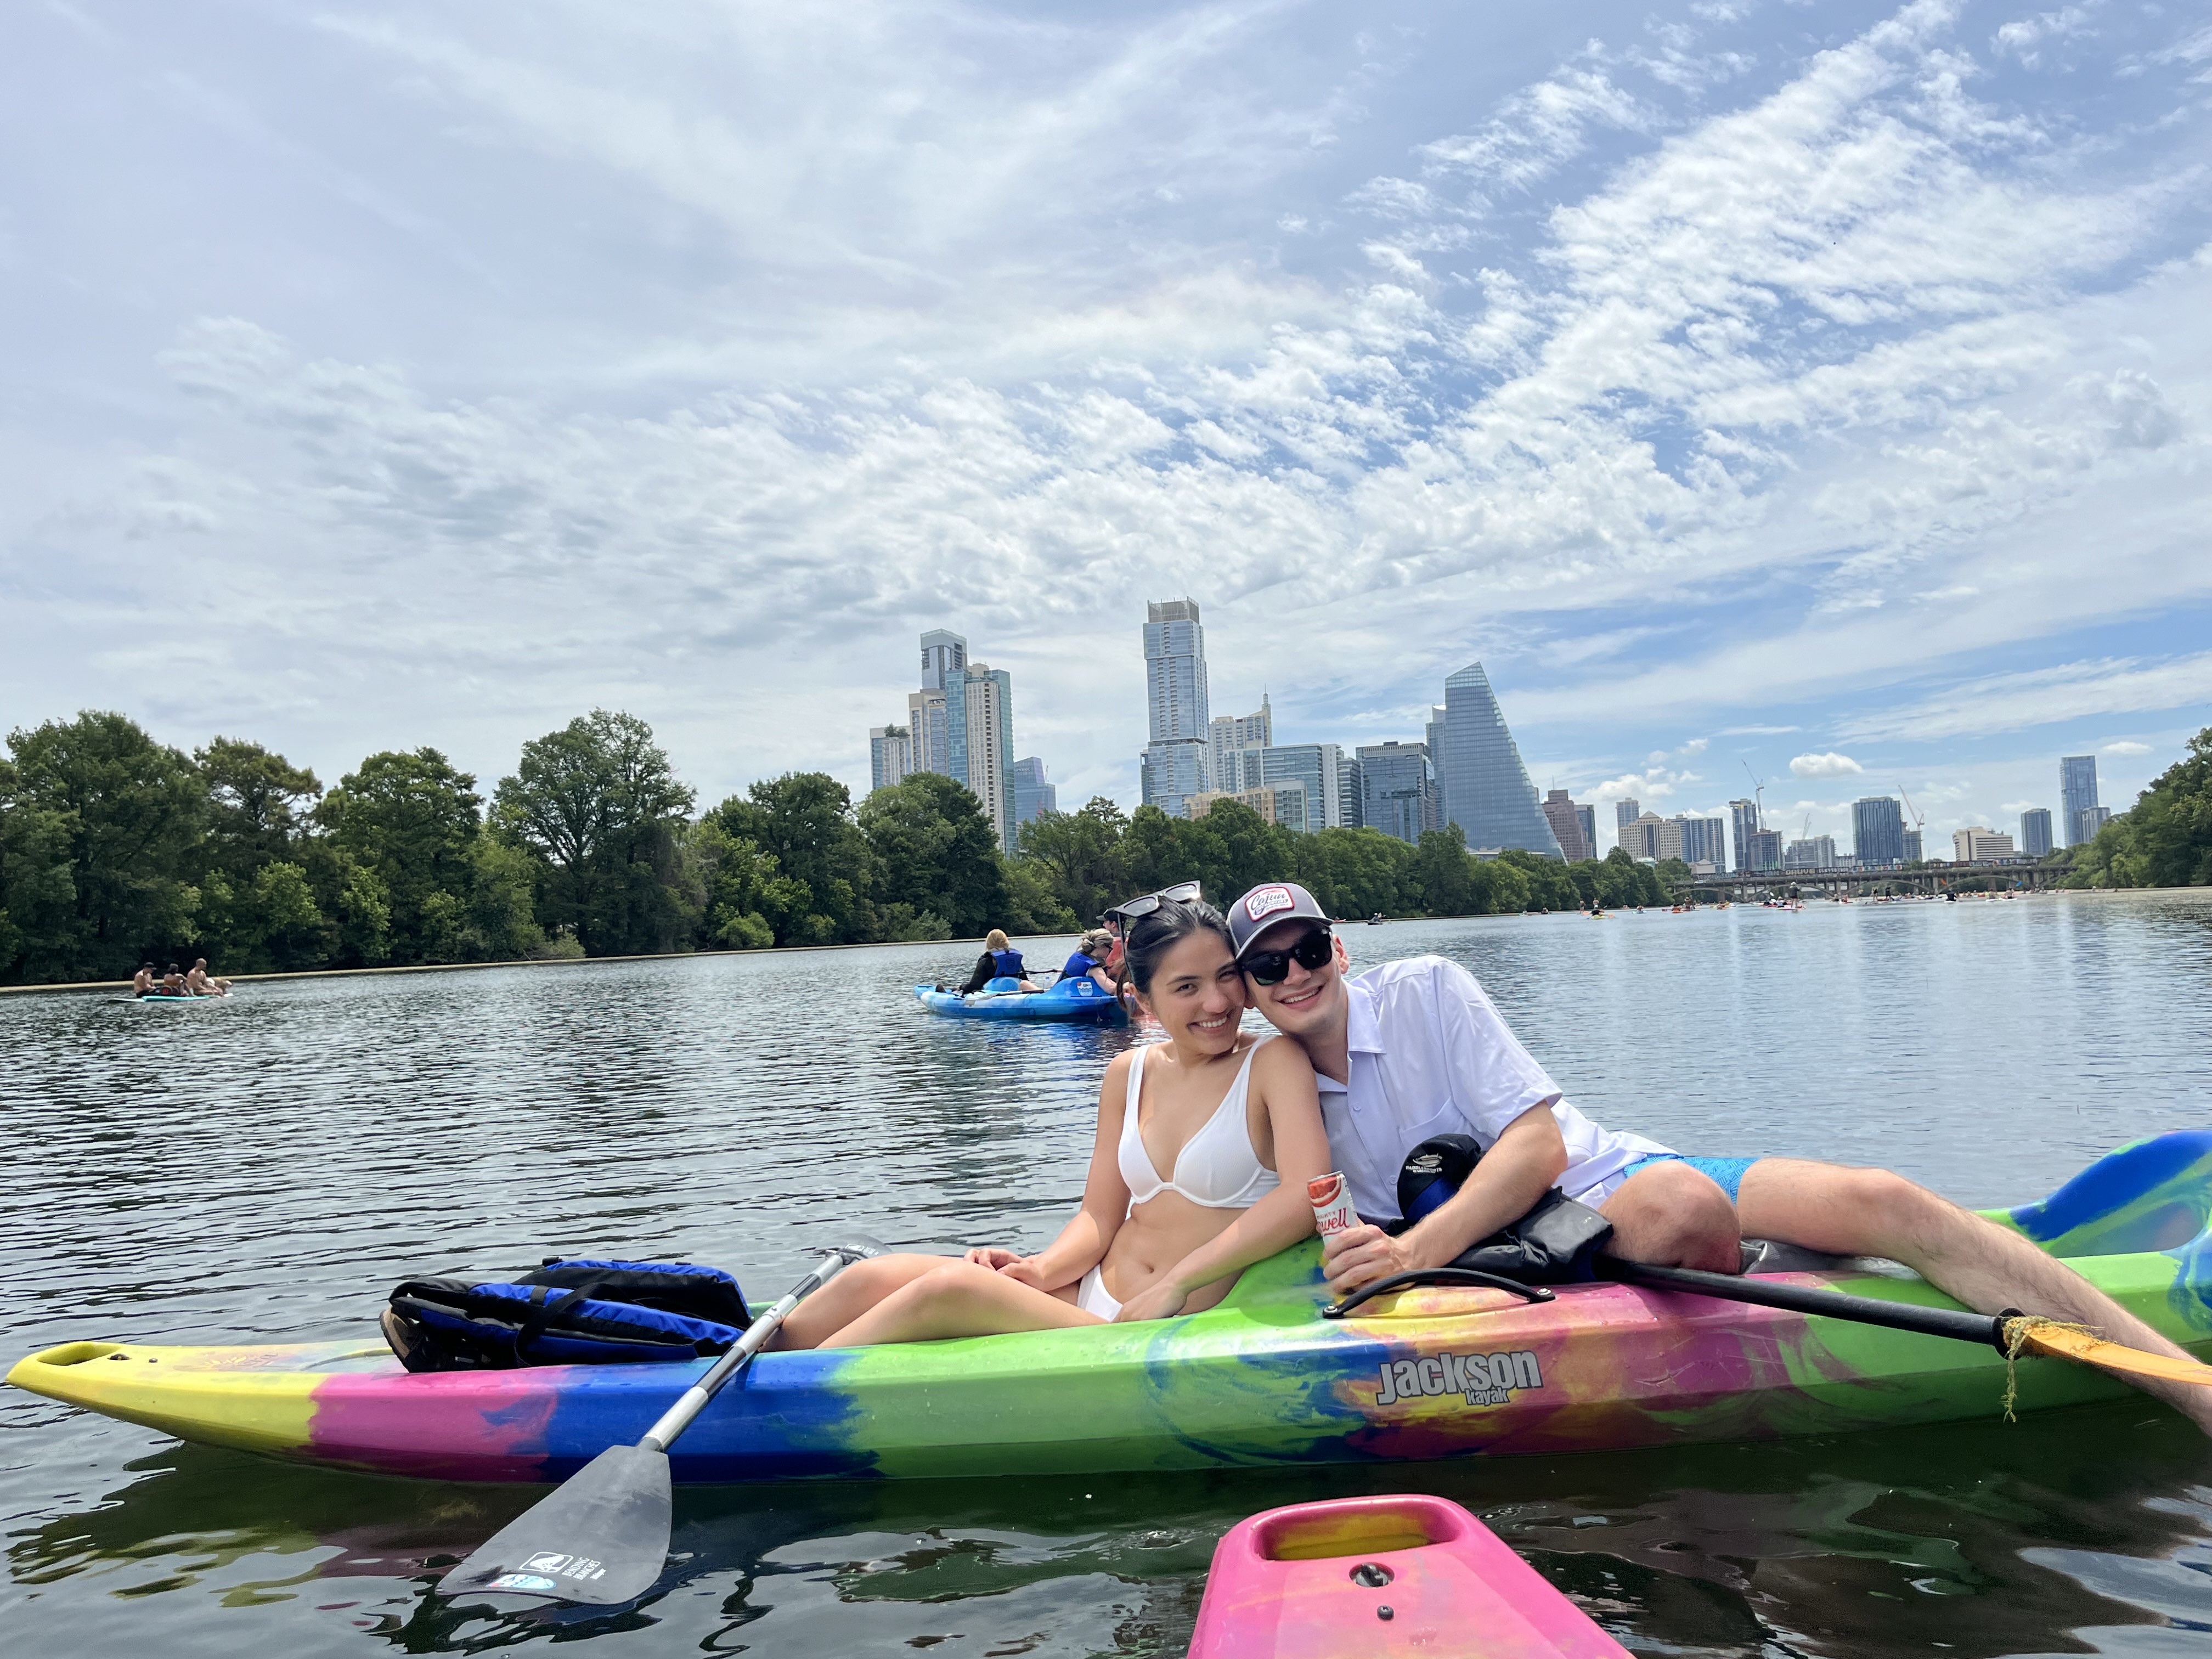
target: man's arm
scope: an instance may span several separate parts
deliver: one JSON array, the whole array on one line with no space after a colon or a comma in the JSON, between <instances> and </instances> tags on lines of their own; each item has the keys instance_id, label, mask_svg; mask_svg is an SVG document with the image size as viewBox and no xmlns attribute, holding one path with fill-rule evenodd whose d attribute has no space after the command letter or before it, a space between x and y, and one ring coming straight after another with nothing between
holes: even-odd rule
<instances>
[{"instance_id":1,"label":"man's arm","mask_svg":"<svg viewBox=\"0 0 2212 1659\"><path fill-rule=\"evenodd\" d=\"M1513 1121L1483 1155L1461 1189L1439 1209L1395 1238L1367 1224L1333 1236L1324 1241L1324 1270L1333 1292L1341 1296L1390 1274L1446 1265L1471 1246L1527 1213L1557 1181L1568 1164L1566 1151L1548 1101L1528 1109Z\"/></svg>"}]
</instances>

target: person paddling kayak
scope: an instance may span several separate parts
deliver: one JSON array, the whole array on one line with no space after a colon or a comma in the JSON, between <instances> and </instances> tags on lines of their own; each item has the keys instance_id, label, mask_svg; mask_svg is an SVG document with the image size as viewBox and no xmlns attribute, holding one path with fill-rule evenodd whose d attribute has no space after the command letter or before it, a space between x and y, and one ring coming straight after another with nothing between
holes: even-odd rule
<instances>
[{"instance_id":1,"label":"person paddling kayak","mask_svg":"<svg viewBox=\"0 0 2212 1659\"><path fill-rule=\"evenodd\" d=\"M1021 953L1012 949L1006 932L994 927L986 937L985 947L966 983L956 988L963 995L981 990L995 978L1009 978L1017 981L1019 992L1035 992L1042 988L1029 980Z\"/></svg>"},{"instance_id":2,"label":"person paddling kayak","mask_svg":"<svg viewBox=\"0 0 2212 1659\"><path fill-rule=\"evenodd\" d=\"M1440 956L1414 957L1349 977L1347 952L1311 894L1294 883L1255 886L1231 906L1228 921L1255 1007L1312 1060L1335 1167L1345 1172L1360 1223L1324 1239L1324 1272L1340 1296L1398 1273L1442 1267L1528 1213L1554 1187L1599 1211L1613 1228L1607 1252L1630 1261L1740 1274L1747 1235L1837 1255L1883 1257L1902 1262L1960 1302L1986 1314L2018 1307L2089 1328L2117 1342L2184 1360L2187 1353L2034 1244L1890 1171L1788 1158L1684 1157L1639 1136L1604 1131L1577 1111L1510 1030L1472 975ZM1432 1136L1454 1133L1473 1137L1482 1154L1453 1197L1401 1231L1396 1181L1407 1155ZM2212 1433L2212 1389L2129 1378Z\"/></svg>"}]
</instances>

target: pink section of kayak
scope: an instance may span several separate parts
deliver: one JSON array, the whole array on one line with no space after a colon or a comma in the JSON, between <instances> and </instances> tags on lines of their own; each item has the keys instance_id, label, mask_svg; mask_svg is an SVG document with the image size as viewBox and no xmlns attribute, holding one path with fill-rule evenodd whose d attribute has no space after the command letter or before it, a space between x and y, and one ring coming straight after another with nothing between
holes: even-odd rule
<instances>
[{"instance_id":1,"label":"pink section of kayak","mask_svg":"<svg viewBox=\"0 0 2212 1659\"><path fill-rule=\"evenodd\" d=\"M1217 1547L1188 1659L1352 1659L1352 1656L1419 1656L1429 1659L1630 1659L1626 1650L1462 1507L1433 1496L1402 1495L1328 1500L1266 1511L1233 1527Z\"/></svg>"}]
</instances>

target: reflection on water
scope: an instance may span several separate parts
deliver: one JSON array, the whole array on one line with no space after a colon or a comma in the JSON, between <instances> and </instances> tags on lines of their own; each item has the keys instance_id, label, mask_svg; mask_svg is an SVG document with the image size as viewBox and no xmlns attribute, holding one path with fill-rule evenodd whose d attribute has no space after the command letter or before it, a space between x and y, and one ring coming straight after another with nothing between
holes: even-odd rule
<instances>
[{"instance_id":1,"label":"reflection on water","mask_svg":"<svg viewBox=\"0 0 2212 1659\"><path fill-rule=\"evenodd\" d=\"M95 1653L448 1651L584 1637L649 1652L1175 1654L1188 1638L1213 1540L1243 1514L1301 1498L1418 1487L1467 1503L1631 1647L1649 1653L2202 1653L2212 1628L2212 1449L2147 1403L1886 1435L1551 1459L1194 1475L729 1488L679 1494L676 1570L641 1610L506 1621L429 1601L427 1585L534 1495L310 1471L193 1446L15 1394L0 1396L0 1513L8 1516L0 1633ZM765 1294L803 1271L810 1244L858 1224L902 1247L1042 1242L1079 1189L1100 1070L1131 1033L933 1020L903 988L965 969L964 948L942 946L252 986L216 1010L151 1010L76 995L0 1001L0 1064L14 1132L0 1147L0 1346L9 1356L70 1334L179 1341L356 1334L389 1283L410 1272L514 1266L553 1250L682 1254L731 1266ZM1391 926L1349 934L1365 958L1439 948L1468 963L1584 1109L1694 1151L1820 1153L1893 1164L1970 1202L2035 1196L2104 1148L2142 1132L2207 1121L2201 1064L2212 1029L2212 902L2058 900Z\"/></svg>"}]
</instances>

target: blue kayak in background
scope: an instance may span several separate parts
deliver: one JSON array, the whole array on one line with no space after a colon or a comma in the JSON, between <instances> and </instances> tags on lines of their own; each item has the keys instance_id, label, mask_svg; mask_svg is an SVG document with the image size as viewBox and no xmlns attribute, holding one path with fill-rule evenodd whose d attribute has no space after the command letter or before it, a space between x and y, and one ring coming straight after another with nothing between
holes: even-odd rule
<instances>
[{"instance_id":1,"label":"blue kayak in background","mask_svg":"<svg viewBox=\"0 0 2212 1659\"><path fill-rule=\"evenodd\" d=\"M1126 1018L1119 1000L1086 976L1058 982L1045 991L1032 993L986 989L969 995L919 984L913 988L918 1001L933 1012L963 1018L1016 1020L1120 1022Z\"/></svg>"}]
</instances>

